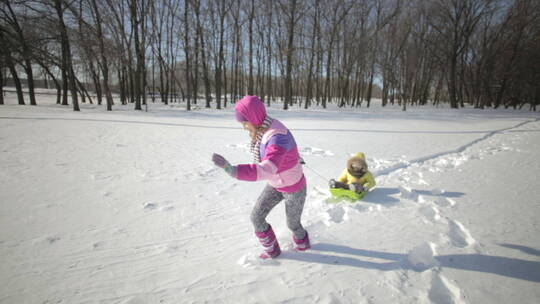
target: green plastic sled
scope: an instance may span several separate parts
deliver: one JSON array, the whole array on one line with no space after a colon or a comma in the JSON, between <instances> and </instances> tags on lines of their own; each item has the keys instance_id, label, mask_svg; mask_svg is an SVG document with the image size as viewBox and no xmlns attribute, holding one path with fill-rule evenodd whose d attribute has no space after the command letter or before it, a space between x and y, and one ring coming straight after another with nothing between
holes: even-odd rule
<instances>
[{"instance_id":1,"label":"green plastic sled","mask_svg":"<svg viewBox=\"0 0 540 304\"><path fill-rule=\"evenodd\" d=\"M345 198L350 200L354 202L354 201L358 201L362 199L365 195L366 191L360 192L362 193L357 193L353 191L345 189L339 188L330 188L330 191L334 198Z\"/></svg>"}]
</instances>

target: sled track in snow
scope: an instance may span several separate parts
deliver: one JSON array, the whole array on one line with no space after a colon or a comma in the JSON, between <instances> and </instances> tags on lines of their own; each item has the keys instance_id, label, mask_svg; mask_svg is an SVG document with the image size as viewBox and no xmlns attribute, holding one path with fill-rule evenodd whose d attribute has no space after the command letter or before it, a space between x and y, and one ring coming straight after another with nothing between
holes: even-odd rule
<instances>
[{"instance_id":1,"label":"sled track in snow","mask_svg":"<svg viewBox=\"0 0 540 304\"><path fill-rule=\"evenodd\" d=\"M421 164L425 162L449 155L454 154L462 153L467 149L477 144L486 140L499 133L508 132L527 124L540 121L540 119L536 119L532 120L528 120L511 127L505 128L500 129L488 132L483 136L457 148L451 150L433 154L418 158L405 163L401 163L390 167L385 169L374 172L374 175L377 176L387 175L395 171L402 169L407 168L415 164Z\"/></svg>"}]
</instances>

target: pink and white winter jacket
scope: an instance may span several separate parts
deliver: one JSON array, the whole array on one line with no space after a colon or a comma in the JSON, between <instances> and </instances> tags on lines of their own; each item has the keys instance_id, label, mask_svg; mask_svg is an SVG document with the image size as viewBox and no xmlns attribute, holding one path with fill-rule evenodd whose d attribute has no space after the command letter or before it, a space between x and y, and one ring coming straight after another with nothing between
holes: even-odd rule
<instances>
[{"instance_id":1,"label":"pink and white winter jacket","mask_svg":"<svg viewBox=\"0 0 540 304\"><path fill-rule=\"evenodd\" d=\"M300 157L295 139L291 133L282 123L275 119L273 119L272 123L262 137L260 147L260 163L237 165L237 178L240 180L250 181L267 180L270 186L274 187L278 192L292 193L301 190L306 184L306 182L300 162ZM235 110L240 113L248 120L255 125L260 125L266 116L264 105L256 96L247 96L236 103Z\"/></svg>"}]
</instances>

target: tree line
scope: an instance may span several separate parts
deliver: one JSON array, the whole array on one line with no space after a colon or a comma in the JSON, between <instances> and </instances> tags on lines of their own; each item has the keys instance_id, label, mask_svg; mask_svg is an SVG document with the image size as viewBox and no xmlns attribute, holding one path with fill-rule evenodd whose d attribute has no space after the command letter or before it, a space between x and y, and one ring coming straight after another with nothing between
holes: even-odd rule
<instances>
[{"instance_id":1,"label":"tree line","mask_svg":"<svg viewBox=\"0 0 540 304\"><path fill-rule=\"evenodd\" d=\"M305 0L30 0L0 0L0 104L4 103L2 91L8 79L15 86L19 104L26 104L23 81L26 85L30 104L36 105L35 91L36 83L57 89L57 104L70 105L78 112L80 102L104 103L111 111L115 101L124 104L132 103L137 111L149 102L185 103L188 110L198 102L219 109L247 94L260 96L269 104L277 99L282 100L284 110L294 104L306 108L334 103L341 107L369 106L377 89L384 105L397 103L405 110L407 106L446 103L455 108L471 105L478 108L502 106L520 108L528 104L535 111L540 98L540 1L516 0Z\"/></svg>"}]
</instances>

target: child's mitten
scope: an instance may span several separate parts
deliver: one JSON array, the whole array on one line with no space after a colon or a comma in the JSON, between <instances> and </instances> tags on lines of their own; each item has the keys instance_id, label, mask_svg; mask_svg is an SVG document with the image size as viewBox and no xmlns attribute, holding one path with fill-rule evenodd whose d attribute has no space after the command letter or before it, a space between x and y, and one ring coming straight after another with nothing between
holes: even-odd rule
<instances>
[{"instance_id":1,"label":"child's mitten","mask_svg":"<svg viewBox=\"0 0 540 304\"><path fill-rule=\"evenodd\" d=\"M223 156L214 153L212 157L212 160L216 166L217 166L224 169L230 176L235 177L236 177L236 166L232 166Z\"/></svg>"},{"instance_id":2,"label":"child's mitten","mask_svg":"<svg viewBox=\"0 0 540 304\"><path fill-rule=\"evenodd\" d=\"M365 190L363 186L360 184L355 184L353 183L348 185L349 189L350 190L354 192L359 193L363 192Z\"/></svg>"},{"instance_id":3,"label":"child's mitten","mask_svg":"<svg viewBox=\"0 0 540 304\"><path fill-rule=\"evenodd\" d=\"M329 187L332 188L336 188L336 183L335 179L331 179L329 182Z\"/></svg>"}]
</instances>

